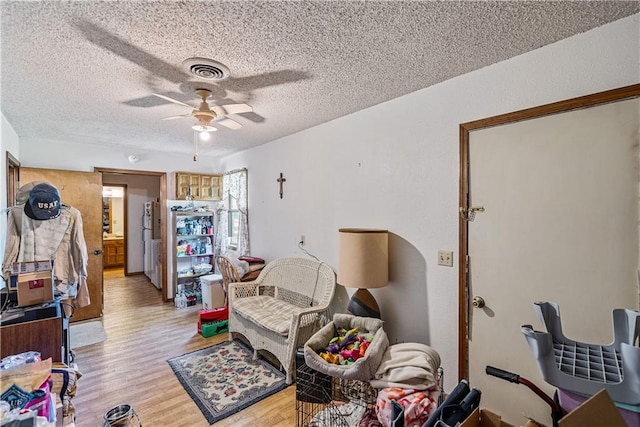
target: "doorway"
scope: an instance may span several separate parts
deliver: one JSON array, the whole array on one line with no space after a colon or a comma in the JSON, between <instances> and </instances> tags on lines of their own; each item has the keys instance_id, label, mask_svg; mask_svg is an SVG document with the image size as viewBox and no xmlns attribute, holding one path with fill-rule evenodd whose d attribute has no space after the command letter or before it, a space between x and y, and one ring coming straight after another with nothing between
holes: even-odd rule
<instances>
[{"instance_id":1,"label":"doorway","mask_svg":"<svg viewBox=\"0 0 640 427\"><path fill-rule=\"evenodd\" d=\"M127 216L127 186L123 184L115 184L105 183L103 175L102 204L102 225L103 247L103 270L114 270L121 271L123 276L127 269Z\"/></svg>"},{"instance_id":2,"label":"doorway","mask_svg":"<svg viewBox=\"0 0 640 427\"><path fill-rule=\"evenodd\" d=\"M167 219L166 204L167 199L166 180L166 173L161 172L97 168L95 170L102 173L104 186L124 186L126 190L125 200L126 208L126 215L124 221L126 225L124 232L126 244L126 257L122 276L145 275L144 262L144 229L143 224L145 203L156 200L161 208L159 209L161 226L159 244L159 262L161 266L158 277L159 291L162 295L163 301L168 301L166 286L167 276L166 272L167 258L166 254L167 242L166 229ZM149 279L149 286L154 286ZM106 286L104 292L109 292Z\"/></svg>"}]
</instances>

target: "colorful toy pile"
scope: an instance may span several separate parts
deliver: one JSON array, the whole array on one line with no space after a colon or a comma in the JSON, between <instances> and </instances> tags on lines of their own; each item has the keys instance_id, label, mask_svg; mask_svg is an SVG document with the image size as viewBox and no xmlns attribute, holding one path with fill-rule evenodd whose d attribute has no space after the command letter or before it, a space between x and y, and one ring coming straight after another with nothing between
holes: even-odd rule
<instances>
[{"instance_id":1,"label":"colorful toy pile","mask_svg":"<svg viewBox=\"0 0 640 427\"><path fill-rule=\"evenodd\" d=\"M318 353L324 360L332 364L347 365L353 364L355 361L364 356L369 346L373 340L373 334L369 333L359 333L358 328L348 329L344 327L340 327L337 331L337 335L329 341L329 345Z\"/></svg>"}]
</instances>

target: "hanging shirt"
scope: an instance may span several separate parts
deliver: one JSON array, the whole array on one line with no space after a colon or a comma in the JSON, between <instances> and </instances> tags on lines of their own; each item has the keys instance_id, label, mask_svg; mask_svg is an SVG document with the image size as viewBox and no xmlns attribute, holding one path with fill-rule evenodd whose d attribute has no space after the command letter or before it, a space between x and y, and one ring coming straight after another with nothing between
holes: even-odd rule
<instances>
[{"instance_id":1,"label":"hanging shirt","mask_svg":"<svg viewBox=\"0 0 640 427\"><path fill-rule=\"evenodd\" d=\"M4 258L2 268L3 276L8 282L12 265L17 262L48 260L54 260L54 276L57 287L66 297L70 298L75 307L82 307L90 304L89 293L87 283L87 270L88 256L82 228L82 220L80 212L72 207L64 206L60 215L56 218L45 221L31 219L24 212L24 205L19 205L11 208L7 221L7 234Z\"/></svg>"}]
</instances>

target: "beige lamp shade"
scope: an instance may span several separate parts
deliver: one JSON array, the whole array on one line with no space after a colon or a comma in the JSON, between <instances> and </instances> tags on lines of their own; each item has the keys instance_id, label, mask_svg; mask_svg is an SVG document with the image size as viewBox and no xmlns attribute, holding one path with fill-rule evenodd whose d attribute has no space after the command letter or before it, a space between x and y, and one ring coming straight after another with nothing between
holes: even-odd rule
<instances>
[{"instance_id":1,"label":"beige lamp shade","mask_svg":"<svg viewBox=\"0 0 640 427\"><path fill-rule=\"evenodd\" d=\"M385 287L388 283L388 230L349 228L339 229L339 257L337 279L338 284L346 287L363 288L361 289Z\"/></svg>"}]
</instances>

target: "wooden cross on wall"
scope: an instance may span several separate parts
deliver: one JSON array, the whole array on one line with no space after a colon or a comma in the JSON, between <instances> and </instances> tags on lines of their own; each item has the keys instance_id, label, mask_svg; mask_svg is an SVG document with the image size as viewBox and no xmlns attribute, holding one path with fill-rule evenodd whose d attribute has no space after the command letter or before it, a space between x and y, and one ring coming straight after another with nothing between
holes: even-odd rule
<instances>
[{"instance_id":1,"label":"wooden cross on wall","mask_svg":"<svg viewBox=\"0 0 640 427\"><path fill-rule=\"evenodd\" d=\"M281 171L280 176L277 180L277 181L279 184L279 193L281 200L283 197L283 183L287 180L283 177L283 173Z\"/></svg>"}]
</instances>

